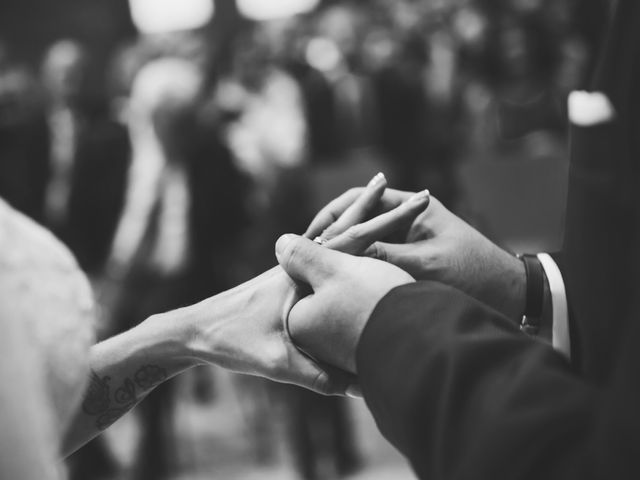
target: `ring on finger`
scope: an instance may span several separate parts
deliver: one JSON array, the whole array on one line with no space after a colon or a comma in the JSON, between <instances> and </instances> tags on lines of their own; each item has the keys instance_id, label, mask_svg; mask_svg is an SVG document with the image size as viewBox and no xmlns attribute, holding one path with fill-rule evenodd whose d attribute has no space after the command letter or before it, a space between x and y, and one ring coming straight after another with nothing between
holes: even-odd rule
<instances>
[{"instance_id":1,"label":"ring on finger","mask_svg":"<svg viewBox=\"0 0 640 480\"><path fill-rule=\"evenodd\" d=\"M322 246L323 245L327 242L327 240L320 236L317 236L312 240L316 243Z\"/></svg>"}]
</instances>

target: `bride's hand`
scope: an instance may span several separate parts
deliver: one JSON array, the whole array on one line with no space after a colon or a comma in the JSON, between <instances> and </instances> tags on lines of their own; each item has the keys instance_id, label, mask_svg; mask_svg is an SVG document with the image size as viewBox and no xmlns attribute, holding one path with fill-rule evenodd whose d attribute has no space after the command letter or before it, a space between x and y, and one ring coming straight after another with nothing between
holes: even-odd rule
<instances>
[{"instance_id":1,"label":"bride's hand","mask_svg":"<svg viewBox=\"0 0 640 480\"><path fill-rule=\"evenodd\" d=\"M298 287L280 267L275 267L258 277L228 291L188 308L186 317L192 329L190 351L199 361L218 365L237 372L261 376L280 382L296 384L324 394L345 394L355 380L354 376L315 361L303 353L292 343L285 326L285 320L290 309L300 297ZM321 239L326 247L353 254L361 254L376 240L412 222L428 205L430 197L420 194L381 216L361 224L371 206L379 201L386 187L385 177L380 175L375 177L361 193L357 201L336 219L329 238Z\"/></svg>"}]
</instances>

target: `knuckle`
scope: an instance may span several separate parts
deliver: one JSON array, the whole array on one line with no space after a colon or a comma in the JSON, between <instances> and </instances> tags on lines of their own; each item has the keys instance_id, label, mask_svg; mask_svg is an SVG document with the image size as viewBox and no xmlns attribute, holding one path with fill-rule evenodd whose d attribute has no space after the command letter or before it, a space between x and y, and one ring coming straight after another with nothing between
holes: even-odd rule
<instances>
[{"instance_id":1,"label":"knuckle","mask_svg":"<svg viewBox=\"0 0 640 480\"><path fill-rule=\"evenodd\" d=\"M281 378L286 369L286 355L283 350L283 349L278 346L272 346L269 348L263 348L260 354L261 362L269 377L276 379Z\"/></svg>"},{"instance_id":2,"label":"knuckle","mask_svg":"<svg viewBox=\"0 0 640 480\"><path fill-rule=\"evenodd\" d=\"M312 237L320 234L323 229L332 224L335 220L334 214L330 211L325 208L316 215L309 228L307 232L307 236Z\"/></svg>"},{"instance_id":3,"label":"knuckle","mask_svg":"<svg viewBox=\"0 0 640 480\"><path fill-rule=\"evenodd\" d=\"M336 212L330 209L326 209L318 215L321 220L321 224L327 226L325 225L330 225L337 220L338 216L337 216Z\"/></svg>"},{"instance_id":4,"label":"knuckle","mask_svg":"<svg viewBox=\"0 0 640 480\"><path fill-rule=\"evenodd\" d=\"M330 393L330 384L328 376L325 372L319 371L315 376L310 385L311 389L318 393L326 395Z\"/></svg>"},{"instance_id":5,"label":"knuckle","mask_svg":"<svg viewBox=\"0 0 640 480\"><path fill-rule=\"evenodd\" d=\"M354 240L360 240L366 236L366 233L362 225L355 225L350 227L346 230L345 234L349 239Z\"/></svg>"},{"instance_id":6,"label":"knuckle","mask_svg":"<svg viewBox=\"0 0 640 480\"><path fill-rule=\"evenodd\" d=\"M439 258L436 252L432 250L429 250L421 252L423 253L418 257L422 272L426 274L433 272L438 269Z\"/></svg>"},{"instance_id":7,"label":"knuckle","mask_svg":"<svg viewBox=\"0 0 640 480\"><path fill-rule=\"evenodd\" d=\"M374 243L371 247L371 252L370 256L375 259L376 259L387 262L387 254L385 249L382 245L378 243Z\"/></svg>"},{"instance_id":8,"label":"knuckle","mask_svg":"<svg viewBox=\"0 0 640 480\"><path fill-rule=\"evenodd\" d=\"M340 234L340 232L338 226L334 223L328 227L322 232L321 237L325 240L330 240Z\"/></svg>"},{"instance_id":9,"label":"knuckle","mask_svg":"<svg viewBox=\"0 0 640 480\"><path fill-rule=\"evenodd\" d=\"M286 246L284 252L284 265L289 266L295 265L299 261L300 253L300 243L298 239L292 239Z\"/></svg>"},{"instance_id":10,"label":"knuckle","mask_svg":"<svg viewBox=\"0 0 640 480\"><path fill-rule=\"evenodd\" d=\"M426 222L422 221L415 223L412 228L412 237L416 239L426 239L432 237L433 232Z\"/></svg>"}]
</instances>

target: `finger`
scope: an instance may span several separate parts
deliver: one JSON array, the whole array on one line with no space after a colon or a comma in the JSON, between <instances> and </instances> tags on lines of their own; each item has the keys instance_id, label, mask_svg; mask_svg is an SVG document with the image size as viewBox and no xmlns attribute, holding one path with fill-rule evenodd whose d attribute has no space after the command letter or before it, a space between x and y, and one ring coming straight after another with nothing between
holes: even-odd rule
<instances>
[{"instance_id":1,"label":"finger","mask_svg":"<svg viewBox=\"0 0 640 480\"><path fill-rule=\"evenodd\" d=\"M364 190L334 223L320 234L325 240L329 240L337 236L345 231L352 226L362 222L371 212L375 208L382 196L387 185L387 180L383 174L379 173L372 179Z\"/></svg>"},{"instance_id":2,"label":"finger","mask_svg":"<svg viewBox=\"0 0 640 480\"><path fill-rule=\"evenodd\" d=\"M290 312L287 321L287 334L296 347L308 357L320 365L329 365L342 371L356 374L355 355L355 345L350 346L342 341L345 337L343 333L331 332L336 328L331 326L331 322L322 319L322 312L325 308L329 308L334 299L334 295L313 294L300 300Z\"/></svg>"},{"instance_id":3,"label":"finger","mask_svg":"<svg viewBox=\"0 0 640 480\"><path fill-rule=\"evenodd\" d=\"M321 210L316 216L311 223L304 235L307 238L313 239L319 235L339 218L350 205L360 196L364 189L365 188L360 187L351 189L332 201Z\"/></svg>"},{"instance_id":4,"label":"finger","mask_svg":"<svg viewBox=\"0 0 640 480\"><path fill-rule=\"evenodd\" d=\"M350 257L339 252L325 248L308 239L294 235L289 234L281 236L276 245L276 256L281 266L289 276L295 280L308 284L315 290L320 287L321 283L328 277L338 270Z\"/></svg>"},{"instance_id":5,"label":"finger","mask_svg":"<svg viewBox=\"0 0 640 480\"><path fill-rule=\"evenodd\" d=\"M290 378L287 379L292 383L303 387L324 395L346 395L353 396L357 395L359 389L356 376L337 368L314 360L297 350L295 346L291 345L292 350L291 355Z\"/></svg>"},{"instance_id":6,"label":"finger","mask_svg":"<svg viewBox=\"0 0 640 480\"><path fill-rule=\"evenodd\" d=\"M324 207L316 216L303 236L312 239L320 235L337 220L346 210L363 193L364 189L363 187L351 189ZM398 206L409 199L414 193L386 188L380 198L378 207L381 212L386 212Z\"/></svg>"},{"instance_id":7,"label":"finger","mask_svg":"<svg viewBox=\"0 0 640 480\"><path fill-rule=\"evenodd\" d=\"M375 242L389 236L408 224L414 221L416 217L428 207L430 199L430 194L427 189L412 196L409 200L392 210L376 217L364 223L353 226L348 229L342 234L326 243L327 247L346 253L353 254L361 254L370 246Z\"/></svg>"},{"instance_id":8,"label":"finger","mask_svg":"<svg viewBox=\"0 0 640 480\"><path fill-rule=\"evenodd\" d=\"M396 244L381 242L376 242L364 251L363 255L390 263L402 269L416 278L420 278L419 271L420 265L424 264L424 259L416 259L415 254L415 245L400 244ZM423 257L427 258L427 254L422 250Z\"/></svg>"}]
</instances>

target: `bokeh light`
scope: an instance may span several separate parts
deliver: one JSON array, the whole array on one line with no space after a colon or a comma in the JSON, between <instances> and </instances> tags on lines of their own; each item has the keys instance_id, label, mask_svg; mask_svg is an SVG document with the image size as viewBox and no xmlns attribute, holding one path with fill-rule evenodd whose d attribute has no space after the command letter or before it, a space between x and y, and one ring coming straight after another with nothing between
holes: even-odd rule
<instances>
[{"instance_id":1,"label":"bokeh light","mask_svg":"<svg viewBox=\"0 0 640 480\"><path fill-rule=\"evenodd\" d=\"M289 17L307 12L313 10L318 4L320 0L237 0L238 8L242 15L252 20L261 21L280 19Z\"/></svg>"},{"instance_id":2,"label":"bokeh light","mask_svg":"<svg viewBox=\"0 0 640 480\"><path fill-rule=\"evenodd\" d=\"M214 12L214 4L212 0L129 0L133 22L141 33L153 34L200 28L205 25L212 19Z\"/></svg>"}]
</instances>

